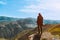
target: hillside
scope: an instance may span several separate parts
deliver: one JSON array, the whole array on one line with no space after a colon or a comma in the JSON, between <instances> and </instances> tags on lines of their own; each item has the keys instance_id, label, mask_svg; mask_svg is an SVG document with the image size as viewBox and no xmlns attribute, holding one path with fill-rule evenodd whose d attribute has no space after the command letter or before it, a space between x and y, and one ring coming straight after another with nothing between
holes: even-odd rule
<instances>
[{"instance_id":1,"label":"hillside","mask_svg":"<svg viewBox=\"0 0 60 40\"><path fill-rule=\"evenodd\" d=\"M53 35L60 35L60 24L47 24L42 26L43 28L43 33L46 32L50 32L52 36ZM19 37L19 35L21 35L20 33L13 39L18 40L28 40L28 37L33 34L37 33L37 28L36 28L32 30L30 30L30 31L26 33L24 31L24 34L22 31L22 35L23 34L25 35ZM57 28L59 29L54 29ZM53 30L53 31L52 32L52 30ZM55 31L56 31L56 32L55 33Z\"/></svg>"},{"instance_id":2,"label":"hillside","mask_svg":"<svg viewBox=\"0 0 60 40\"><path fill-rule=\"evenodd\" d=\"M32 27L32 26L34 26L35 24L33 24L33 21L31 19L24 19L22 20L22 19L19 19L19 20L14 20L9 22L9 21L5 21L3 18L4 21L2 21L3 23L0 22L1 24L0 24L0 38L6 38L6 39L10 39L19 33L25 30L28 30L31 29L35 27ZM31 25L31 27L29 25ZM26 21L26 20L28 20ZM32 22L32 23L31 23ZM32 25L31 24L32 24ZM28 25L28 26L27 25Z\"/></svg>"}]
</instances>

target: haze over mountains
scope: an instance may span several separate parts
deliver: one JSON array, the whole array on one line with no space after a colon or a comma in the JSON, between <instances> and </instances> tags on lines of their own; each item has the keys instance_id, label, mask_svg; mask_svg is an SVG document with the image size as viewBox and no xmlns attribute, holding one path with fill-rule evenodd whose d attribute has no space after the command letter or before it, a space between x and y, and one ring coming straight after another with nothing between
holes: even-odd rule
<instances>
[{"instance_id":1,"label":"haze over mountains","mask_svg":"<svg viewBox=\"0 0 60 40\"><path fill-rule=\"evenodd\" d=\"M26 30L29 29L27 30L37 27L36 23L36 19L34 18L16 18L8 17L0 16L0 37L8 38L12 38L13 37L20 32L24 31L22 30ZM59 24L60 22L60 20L44 20L44 24Z\"/></svg>"},{"instance_id":2,"label":"haze over mountains","mask_svg":"<svg viewBox=\"0 0 60 40\"><path fill-rule=\"evenodd\" d=\"M0 23L3 22L10 22L19 20L20 21L25 21L27 23L28 22L32 24L35 24L36 23L36 19L34 18L16 18L10 17L0 16ZM56 24L60 23L60 20L45 20L44 18L44 24Z\"/></svg>"}]
</instances>

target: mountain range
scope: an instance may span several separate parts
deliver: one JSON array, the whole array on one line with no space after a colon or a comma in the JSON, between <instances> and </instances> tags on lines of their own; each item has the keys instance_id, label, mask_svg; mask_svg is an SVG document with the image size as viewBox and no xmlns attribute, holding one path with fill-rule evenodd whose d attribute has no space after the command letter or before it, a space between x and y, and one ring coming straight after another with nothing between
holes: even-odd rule
<instances>
[{"instance_id":1,"label":"mountain range","mask_svg":"<svg viewBox=\"0 0 60 40\"><path fill-rule=\"evenodd\" d=\"M0 38L4 38L2 37L7 38L11 38L18 34L19 33L25 30L29 30L34 28L37 27L36 20L38 19L32 18L16 18L8 17L0 16ZM44 22L44 24L59 24L60 22L60 20L43 20Z\"/></svg>"}]
</instances>

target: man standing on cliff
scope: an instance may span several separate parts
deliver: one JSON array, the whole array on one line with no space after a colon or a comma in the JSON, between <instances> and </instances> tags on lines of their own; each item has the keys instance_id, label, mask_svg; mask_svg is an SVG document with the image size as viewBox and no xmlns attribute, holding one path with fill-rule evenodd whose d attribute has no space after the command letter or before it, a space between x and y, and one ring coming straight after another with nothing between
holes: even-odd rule
<instances>
[{"instance_id":1,"label":"man standing on cliff","mask_svg":"<svg viewBox=\"0 0 60 40\"><path fill-rule=\"evenodd\" d=\"M43 22L43 18L39 12L38 18L37 16L37 20L38 30L38 34L34 35L33 40L40 40L42 34L42 30Z\"/></svg>"},{"instance_id":2,"label":"man standing on cliff","mask_svg":"<svg viewBox=\"0 0 60 40\"><path fill-rule=\"evenodd\" d=\"M38 31L39 34L42 35L42 30L43 22L43 18L41 14L39 13L38 17L37 18L37 19Z\"/></svg>"}]
</instances>

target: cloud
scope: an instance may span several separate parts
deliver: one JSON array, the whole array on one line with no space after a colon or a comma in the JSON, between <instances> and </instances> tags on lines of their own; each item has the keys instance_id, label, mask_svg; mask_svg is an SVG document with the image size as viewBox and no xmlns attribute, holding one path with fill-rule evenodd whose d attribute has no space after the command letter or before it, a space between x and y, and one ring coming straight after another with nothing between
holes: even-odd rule
<instances>
[{"instance_id":1,"label":"cloud","mask_svg":"<svg viewBox=\"0 0 60 40\"><path fill-rule=\"evenodd\" d=\"M38 12L44 10L57 11L59 11L60 9L60 1L58 0L40 0L42 1L38 0L34 0L38 2L35 2L38 4L33 4L25 6L24 5L24 9L20 9L19 11L26 12ZM30 0L28 0L28 1L29 1ZM39 1L40 1L40 2L39 3Z\"/></svg>"},{"instance_id":2,"label":"cloud","mask_svg":"<svg viewBox=\"0 0 60 40\"><path fill-rule=\"evenodd\" d=\"M0 4L5 5L6 5L6 2L0 1Z\"/></svg>"},{"instance_id":3,"label":"cloud","mask_svg":"<svg viewBox=\"0 0 60 40\"><path fill-rule=\"evenodd\" d=\"M60 14L60 0L36 0L32 2L33 1L31 1L33 4L30 4L26 6L25 5L23 9L19 9L19 12L32 13L37 13L41 12L43 16L47 19L50 19L48 18L53 19L54 17L54 20L56 16L57 18L55 19L60 19L58 18ZM33 3L34 2L35 2L35 4ZM29 3L30 3L30 2L29 1Z\"/></svg>"},{"instance_id":4,"label":"cloud","mask_svg":"<svg viewBox=\"0 0 60 40\"><path fill-rule=\"evenodd\" d=\"M21 9L18 11L27 12L31 12L29 13L33 12L36 12L38 8L37 9L35 5L30 5L28 6L23 7L26 9Z\"/></svg>"},{"instance_id":5,"label":"cloud","mask_svg":"<svg viewBox=\"0 0 60 40\"><path fill-rule=\"evenodd\" d=\"M24 9L20 9L19 11L24 12L33 13L37 13L44 9L47 9L41 6L36 5L38 6L35 5L30 5L28 6L24 6Z\"/></svg>"}]
</instances>

